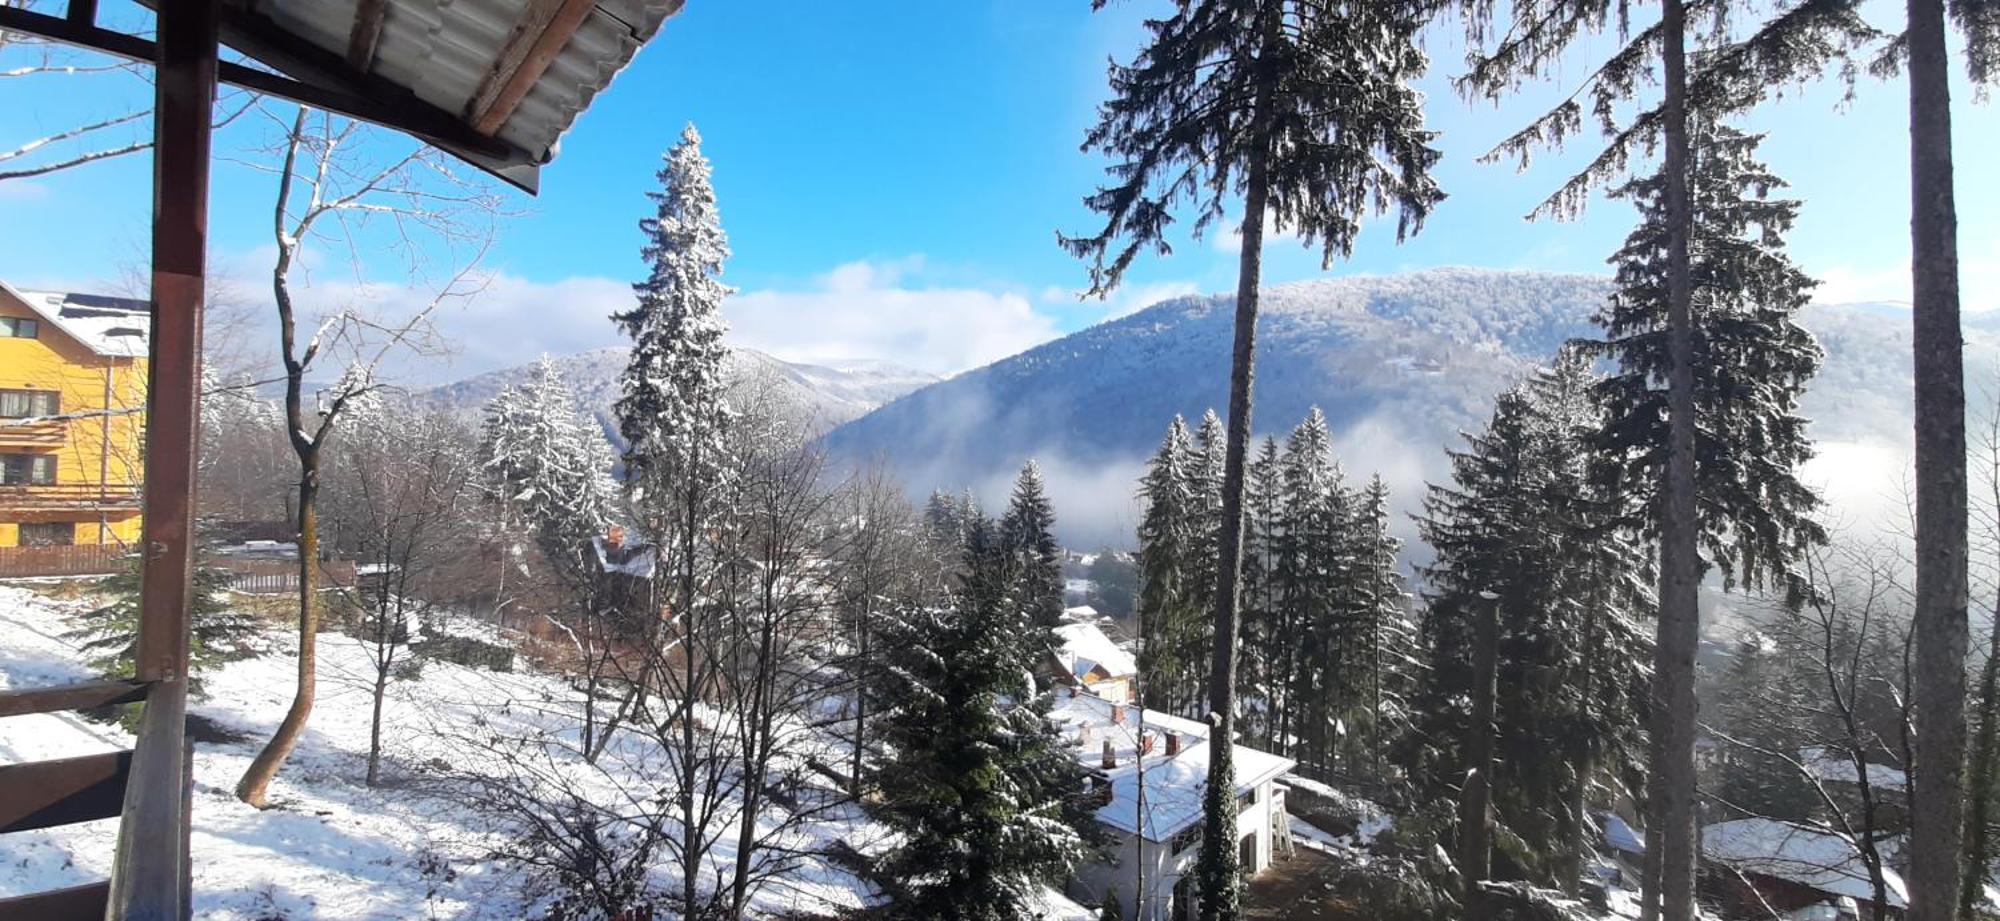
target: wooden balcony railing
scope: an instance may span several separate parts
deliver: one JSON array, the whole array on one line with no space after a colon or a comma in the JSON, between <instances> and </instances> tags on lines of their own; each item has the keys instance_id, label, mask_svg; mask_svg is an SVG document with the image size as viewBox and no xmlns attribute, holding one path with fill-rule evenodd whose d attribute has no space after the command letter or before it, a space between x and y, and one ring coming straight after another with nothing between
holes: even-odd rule
<instances>
[{"instance_id":1,"label":"wooden balcony railing","mask_svg":"<svg viewBox=\"0 0 2000 921\"><path fill-rule=\"evenodd\" d=\"M14 578L106 574L113 573L125 564L124 559L133 550L116 544L79 544L54 546L0 547L0 578Z\"/></svg>"},{"instance_id":2,"label":"wooden balcony railing","mask_svg":"<svg viewBox=\"0 0 2000 921\"><path fill-rule=\"evenodd\" d=\"M58 448L65 444L68 436L68 422L63 420L55 420L30 423L21 423L16 420L0 418L0 449L51 449Z\"/></svg>"},{"instance_id":3,"label":"wooden balcony railing","mask_svg":"<svg viewBox=\"0 0 2000 921\"><path fill-rule=\"evenodd\" d=\"M0 485L0 512L18 513L117 510L137 510L140 506L140 493L137 486L128 484L113 484L65 483L34 485Z\"/></svg>"}]
</instances>

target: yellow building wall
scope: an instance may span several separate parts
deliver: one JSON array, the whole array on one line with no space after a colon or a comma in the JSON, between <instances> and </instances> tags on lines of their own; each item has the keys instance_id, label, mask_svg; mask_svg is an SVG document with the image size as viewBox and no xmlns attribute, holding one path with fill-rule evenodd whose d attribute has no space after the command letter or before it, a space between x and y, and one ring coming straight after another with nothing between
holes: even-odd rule
<instances>
[{"instance_id":1,"label":"yellow building wall","mask_svg":"<svg viewBox=\"0 0 2000 921\"><path fill-rule=\"evenodd\" d=\"M0 315L36 319L40 325L38 338L0 337L0 389L54 390L60 393L60 411L65 414L113 410L133 410L127 413L68 420L63 444L53 450L1 447L5 453L54 453L57 457L56 483L134 487L141 483L147 361L143 358L113 358L100 356L6 294L0 292ZM18 522L76 521L76 543L135 542L139 536L140 516L136 509L120 509L103 512L93 508L57 513L10 513L0 503L0 546L18 545Z\"/></svg>"}]
</instances>

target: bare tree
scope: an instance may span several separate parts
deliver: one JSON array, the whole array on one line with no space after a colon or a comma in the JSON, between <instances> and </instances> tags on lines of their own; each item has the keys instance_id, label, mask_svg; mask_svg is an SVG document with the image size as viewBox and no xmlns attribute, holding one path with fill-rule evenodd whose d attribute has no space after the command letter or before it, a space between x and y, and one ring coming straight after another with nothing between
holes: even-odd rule
<instances>
[{"instance_id":1,"label":"bare tree","mask_svg":"<svg viewBox=\"0 0 2000 921\"><path fill-rule=\"evenodd\" d=\"M297 689L291 706L269 742L248 767L235 792L245 803L264 808L269 784L298 741L309 719L315 694L320 542L317 505L324 448L350 403L374 391L383 362L400 351L436 349L429 321L442 306L467 299L482 287L473 270L491 239L497 200L481 186L458 177L439 152L419 145L398 156L382 157L359 124L298 106L289 122L271 116L283 129L278 145L279 165L245 164L272 173L278 182L272 224L277 253L270 276L285 380L285 430L298 466L296 518L299 561L299 644ZM359 270L359 242L372 229L385 235L409 262L413 279L426 290L416 305L382 318L352 307L327 314L303 343L298 334L305 310L296 294L308 242L345 242ZM350 371L310 409L306 404L306 378L322 357L345 354ZM428 283L429 246L439 246L450 267L439 282Z\"/></svg>"},{"instance_id":2,"label":"bare tree","mask_svg":"<svg viewBox=\"0 0 2000 921\"><path fill-rule=\"evenodd\" d=\"M340 587L340 596L352 617L348 628L367 645L370 654L371 722L366 781L372 787L380 782L384 698L390 681L404 662L419 621L433 614L438 593L434 578L465 545L466 530L460 508L470 489L474 469L469 434L443 413L398 404L355 416L338 446L327 478L331 512L342 547L361 564L362 575L353 585Z\"/></svg>"}]
</instances>

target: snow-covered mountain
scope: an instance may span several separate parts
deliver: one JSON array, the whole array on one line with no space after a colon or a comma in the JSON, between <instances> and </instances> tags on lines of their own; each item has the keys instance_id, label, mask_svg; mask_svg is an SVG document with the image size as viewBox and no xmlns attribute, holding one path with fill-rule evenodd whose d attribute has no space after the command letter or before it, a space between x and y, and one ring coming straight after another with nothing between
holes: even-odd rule
<instances>
[{"instance_id":1,"label":"snow-covered mountain","mask_svg":"<svg viewBox=\"0 0 2000 921\"><path fill-rule=\"evenodd\" d=\"M1593 332L1589 317L1611 287L1604 276L1451 268L1388 276L1358 276L1284 284L1267 290L1258 335L1255 429L1282 435L1316 404L1336 429L1341 460L1352 477L1382 472L1405 511L1414 511L1424 480L1446 476L1444 448L1457 444L1457 433L1483 424L1496 394L1572 337ZM1195 420L1206 408L1225 409L1233 304L1230 296L1193 296L1170 300L916 391L831 431L827 441L838 459L884 458L917 493L935 486L972 488L991 503L1003 500L1007 482L1025 459L1035 456L1048 476L1068 542L1129 544L1137 473L1175 412ZM1828 350L1828 362L1806 402L1830 477L1861 461L1844 453L1850 445L1874 445L1868 464L1894 463L1893 446L1908 442L1910 363L1907 309L1891 305L1813 306L1804 319ZM2000 323L1968 322L1968 377L1974 394L1995 378Z\"/></svg>"},{"instance_id":2,"label":"snow-covered mountain","mask_svg":"<svg viewBox=\"0 0 2000 921\"><path fill-rule=\"evenodd\" d=\"M830 427L849 421L891 400L938 380L935 375L882 361L862 360L822 365L791 363L755 349L737 348L732 351L725 371L738 382L754 380L770 383L778 398L818 426ZM613 346L551 359L578 397L579 409L594 416L607 431L615 431L611 410L619 394L619 381L628 361L629 347ZM425 391L423 397L448 408L474 414L504 388L526 381L533 368L531 364L488 372Z\"/></svg>"}]
</instances>

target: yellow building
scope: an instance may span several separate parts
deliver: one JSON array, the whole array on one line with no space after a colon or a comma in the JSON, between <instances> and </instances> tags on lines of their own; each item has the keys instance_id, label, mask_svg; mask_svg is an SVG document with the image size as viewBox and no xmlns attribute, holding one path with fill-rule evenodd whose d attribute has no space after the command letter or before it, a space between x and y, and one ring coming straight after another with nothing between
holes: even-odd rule
<instances>
[{"instance_id":1,"label":"yellow building","mask_svg":"<svg viewBox=\"0 0 2000 921\"><path fill-rule=\"evenodd\" d=\"M18 290L0 281L0 547L133 542L139 538L141 466L150 318L147 302L94 295Z\"/></svg>"}]
</instances>

